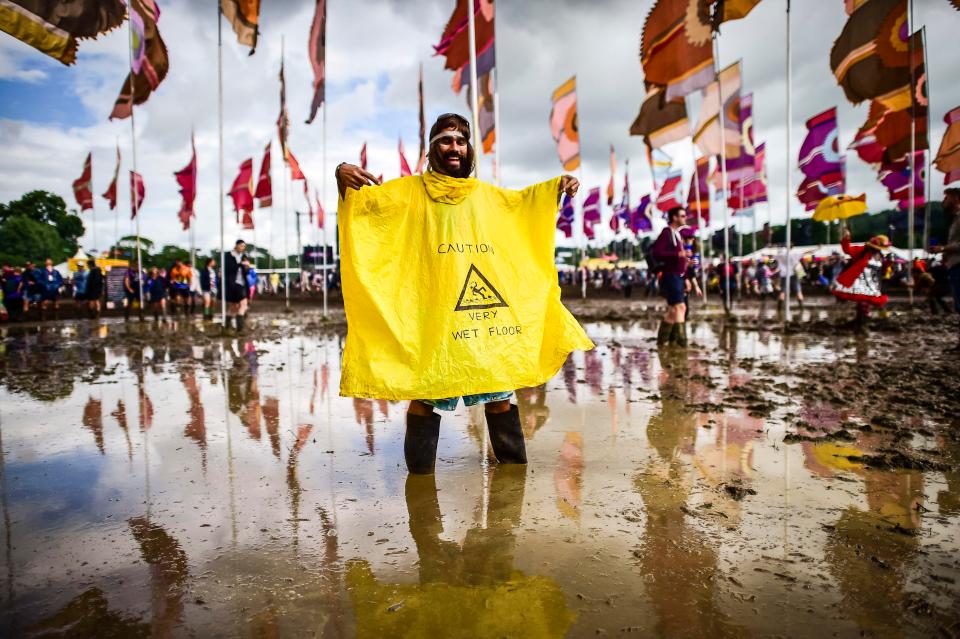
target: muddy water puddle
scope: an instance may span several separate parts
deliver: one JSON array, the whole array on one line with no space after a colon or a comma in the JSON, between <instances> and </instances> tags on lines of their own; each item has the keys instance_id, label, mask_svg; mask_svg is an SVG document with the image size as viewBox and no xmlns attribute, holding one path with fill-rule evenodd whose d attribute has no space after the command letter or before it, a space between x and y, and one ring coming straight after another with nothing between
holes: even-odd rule
<instances>
[{"instance_id":1,"label":"muddy water puddle","mask_svg":"<svg viewBox=\"0 0 960 639\"><path fill-rule=\"evenodd\" d=\"M107 323L9 332L3 340L0 416L3 545L0 551L0 634L11 636L502 636L537 637L635 634L639 636L924 636L957 629L960 573L960 447L922 424L907 445L939 463L874 465L872 455L890 448L896 435L864 425L867 419L800 392L809 380L783 372L817 365L827 378L835 360L877 357L871 345L836 336L793 336L700 323L690 333L699 347L687 356L655 349L652 324L588 324L598 350L574 355L546 386L517 391L530 462L527 468L496 465L491 456L481 408L444 414L436 476L407 477L402 456L404 404L338 397L341 335L254 331L249 339L219 340L188 326L174 333Z\"/></svg>"}]
</instances>

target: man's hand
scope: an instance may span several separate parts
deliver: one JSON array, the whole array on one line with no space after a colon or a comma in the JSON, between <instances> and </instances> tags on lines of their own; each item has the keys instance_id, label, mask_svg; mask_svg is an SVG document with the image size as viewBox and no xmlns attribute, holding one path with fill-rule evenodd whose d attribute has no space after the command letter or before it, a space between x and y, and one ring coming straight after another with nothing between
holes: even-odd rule
<instances>
[{"instance_id":1,"label":"man's hand","mask_svg":"<svg viewBox=\"0 0 960 639\"><path fill-rule=\"evenodd\" d=\"M578 179L570 175L562 175L560 183L560 191L566 194L571 198L575 197L580 185Z\"/></svg>"},{"instance_id":2,"label":"man's hand","mask_svg":"<svg viewBox=\"0 0 960 639\"><path fill-rule=\"evenodd\" d=\"M338 187L341 197L344 197L347 188L358 190L363 186L374 185L378 185L381 183L375 176L359 167L348 163L344 163L339 166L335 173Z\"/></svg>"},{"instance_id":3,"label":"man's hand","mask_svg":"<svg viewBox=\"0 0 960 639\"><path fill-rule=\"evenodd\" d=\"M850 228L845 228L843 232L843 239L848 240L848 242L851 238L851 233L849 229Z\"/></svg>"}]
</instances>

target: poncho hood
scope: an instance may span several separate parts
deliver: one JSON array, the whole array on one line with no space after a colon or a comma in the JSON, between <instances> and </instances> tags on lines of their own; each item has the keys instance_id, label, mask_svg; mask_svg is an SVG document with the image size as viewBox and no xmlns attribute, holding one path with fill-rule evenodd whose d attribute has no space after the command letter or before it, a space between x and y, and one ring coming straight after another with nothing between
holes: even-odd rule
<instances>
[{"instance_id":1,"label":"poncho hood","mask_svg":"<svg viewBox=\"0 0 960 639\"><path fill-rule=\"evenodd\" d=\"M478 178L456 178L431 171L426 171L422 177L427 194L434 201L447 204L458 204L468 197L477 187L479 183Z\"/></svg>"}]
</instances>

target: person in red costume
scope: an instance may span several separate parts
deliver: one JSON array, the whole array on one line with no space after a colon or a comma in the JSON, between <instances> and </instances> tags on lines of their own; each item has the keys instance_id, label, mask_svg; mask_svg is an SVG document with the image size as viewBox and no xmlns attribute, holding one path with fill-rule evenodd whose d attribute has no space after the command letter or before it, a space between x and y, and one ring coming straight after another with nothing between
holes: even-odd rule
<instances>
[{"instance_id":1,"label":"person in red costume","mask_svg":"<svg viewBox=\"0 0 960 639\"><path fill-rule=\"evenodd\" d=\"M850 232L848 228L844 232L841 242L842 250L852 258L838 276L830 291L841 300L851 301L857 304L857 325L866 321L872 308L882 308L888 302L888 296L882 293L880 286L883 263L883 253L892 246L888 237L884 235L873 236L865 245L853 246L850 241Z\"/></svg>"}]
</instances>

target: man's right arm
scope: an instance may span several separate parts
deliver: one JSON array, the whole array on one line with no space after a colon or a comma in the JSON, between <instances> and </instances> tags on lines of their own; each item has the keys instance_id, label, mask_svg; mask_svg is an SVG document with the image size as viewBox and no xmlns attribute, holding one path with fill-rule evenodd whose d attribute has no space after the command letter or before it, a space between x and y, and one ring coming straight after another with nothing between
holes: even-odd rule
<instances>
[{"instance_id":1,"label":"man's right arm","mask_svg":"<svg viewBox=\"0 0 960 639\"><path fill-rule=\"evenodd\" d=\"M345 197L347 188L351 188L357 190L364 186L369 186L379 185L380 181L374 176L360 167L347 163L341 163L335 170L335 176L337 183L338 191L341 199Z\"/></svg>"}]
</instances>

